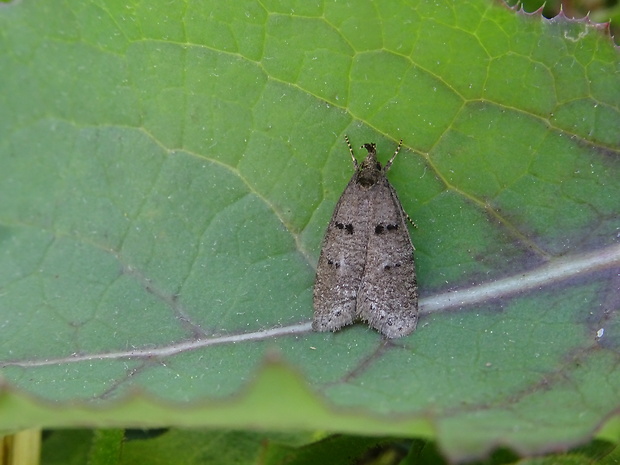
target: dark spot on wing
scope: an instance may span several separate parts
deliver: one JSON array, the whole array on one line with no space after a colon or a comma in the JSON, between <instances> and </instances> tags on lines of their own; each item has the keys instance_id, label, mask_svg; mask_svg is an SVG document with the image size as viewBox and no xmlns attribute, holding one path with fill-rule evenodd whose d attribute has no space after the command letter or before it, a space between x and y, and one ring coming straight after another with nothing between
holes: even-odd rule
<instances>
[{"instance_id":1,"label":"dark spot on wing","mask_svg":"<svg viewBox=\"0 0 620 465\"><path fill-rule=\"evenodd\" d=\"M329 259L328 258L327 263L328 265L332 265L333 266L337 269L340 267L340 263L338 262L334 262L333 260Z\"/></svg>"},{"instance_id":2,"label":"dark spot on wing","mask_svg":"<svg viewBox=\"0 0 620 465\"><path fill-rule=\"evenodd\" d=\"M345 230L347 234L353 234L353 225L349 223L350 224L346 224L346 225L340 222L336 222L335 225L335 227L342 230L344 229Z\"/></svg>"}]
</instances>

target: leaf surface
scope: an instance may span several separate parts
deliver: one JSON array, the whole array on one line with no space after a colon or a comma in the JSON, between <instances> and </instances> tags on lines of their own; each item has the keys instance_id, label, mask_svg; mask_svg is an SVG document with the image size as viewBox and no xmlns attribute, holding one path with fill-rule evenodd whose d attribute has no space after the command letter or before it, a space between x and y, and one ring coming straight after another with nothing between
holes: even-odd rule
<instances>
[{"instance_id":1,"label":"leaf surface","mask_svg":"<svg viewBox=\"0 0 620 465\"><path fill-rule=\"evenodd\" d=\"M50 4L26 0L0 7L0 88L0 174L0 368L3 404L0 427L10 429L39 425L160 425L326 429L371 434L434 437L453 460L475 457L501 444L522 452L541 452L582 442L594 435L615 441L619 439L620 373L619 263L620 87L618 52L603 28L590 22L529 16L483 0L365 4L254 1L169 3L96 1ZM414 335L388 342L361 324L331 335L310 332L312 285L321 239L333 208L352 171L343 134L357 145L376 141L380 160L385 163L402 137L406 146L388 174L405 208L419 227L413 231L423 316Z\"/></svg>"}]
</instances>

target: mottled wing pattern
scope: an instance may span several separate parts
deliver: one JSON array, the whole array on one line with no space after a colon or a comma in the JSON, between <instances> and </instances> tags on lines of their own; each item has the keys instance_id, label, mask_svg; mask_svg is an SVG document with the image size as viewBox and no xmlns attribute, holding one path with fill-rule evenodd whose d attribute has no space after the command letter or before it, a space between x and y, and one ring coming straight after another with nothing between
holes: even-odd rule
<instances>
[{"instance_id":1,"label":"mottled wing pattern","mask_svg":"<svg viewBox=\"0 0 620 465\"><path fill-rule=\"evenodd\" d=\"M368 191L355 182L354 175L337 204L325 234L319 259L313 297L314 309L313 329L317 331L335 331L346 325L353 323L357 319L356 306L357 296L365 266L365 253L368 235L368 221L367 212L370 205Z\"/></svg>"},{"instance_id":2,"label":"mottled wing pattern","mask_svg":"<svg viewBox=\"0 0 620 465\"><path fill-rule=\"evenodd\" d=\"M406 217L396 193L386 177L371 188L369 193L375 200L372 205L371 221L367 249L365 268L357 298L357 313L360 318L389 338L400 337L411 333L416 328L418 311L418 296L412 243L406 226Z\"/></svg>"}]
</instances>

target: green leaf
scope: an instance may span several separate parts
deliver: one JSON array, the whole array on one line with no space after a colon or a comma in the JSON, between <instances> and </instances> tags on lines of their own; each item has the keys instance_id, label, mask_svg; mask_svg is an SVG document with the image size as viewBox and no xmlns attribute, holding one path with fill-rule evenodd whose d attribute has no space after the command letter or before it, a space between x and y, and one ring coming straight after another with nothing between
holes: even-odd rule
<instances>
[{"instance_id":1,"label":"green leaf","mask_svg":"<svg viewBox=\"0 0 620 465\"><path fill-rule=\"evenodd\" d=\"M118 463L118 461L121 455L122 446L122 442L124 435L124 431L117 429L101 429L94 432L94 434L88 459L88 465L105 465Z\"/></svg>"},{"instance_id":2,"label":"green leaf","mask_svg":"<svg viewBox=\"0 0 620 465\"><path fill-rule=\"evenodd\" d=\"M403 450L395 450L400 444L384 440L362 437L334 436L308 445L303 443L309 439L302 433L267 433L236 431L186 431L173 429L162 434L138 439L130 438L128 434L120 445L120 456L103 463L114 464L152 465L159 464L246 464L258 463L267 464L311 464L323 459L327 463L352 463L353 459L371 453L375 455L380 452L391 457L404 455ZM43 450L42 463L46 465L65 464L68 458L53 452L73 447L84 464L86 463L86 453L75 446L90 441L97 445L97 439L87 437L80 431L53 431L46 440L47 448Z\"/></svg>"},{"instance_id":3,"label":"green leaf","mask_svg":"<svg viewBox=\"0 0 620 465\"><path fill-rule=\"evenodd\" d=\"M433 438L452 461L478 457L500 446L531 454L566 448L596 437L617 443L620 436L620 327L618 289L620 73L618 52L604 28L591 22L526 15L486 0L382 2L169 2L69 1L51 4L25 0L0 7L0 134L0 428L11 430L41 425L115 427L168 425L312 430ZM387 342L362 323L330 335L310 332L314 271L325 226L352 170L343 134L355 143L376 142L384 163L401 137L406 145L388 175L418 227L410 232L416 249L422 316L417 331L409 337Z\"/></svg>"}]
</instances>

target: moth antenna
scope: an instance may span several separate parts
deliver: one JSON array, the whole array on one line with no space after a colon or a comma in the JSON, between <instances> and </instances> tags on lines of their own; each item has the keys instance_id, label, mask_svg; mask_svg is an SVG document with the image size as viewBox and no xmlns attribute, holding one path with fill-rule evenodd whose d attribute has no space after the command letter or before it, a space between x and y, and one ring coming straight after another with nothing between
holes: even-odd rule
<instances>
[{"instance_id":1,"label":"moth antenna","mask_svg":"<svg viewBox=\"0 0 620 465\"><path fill-rule=\"evenodd\" d=\"M358 169L358 163L354 155L354 153L351 144L347 135L345 135L345 140L348 146L353 163L356 170Z\"/></svg>"},{"instance_id":2,"label":"moth antenna","mask_svg":"<svg viewBox=\"0 0 620 465\"><path fill-rule=\"evenodd\" d=\"M399 152L402 146L403 140L401 139L396 149L394 154L391 158L386 164L384 168L385 171L388 172L387 171L390 167L391 166L394 159L395 159Z\"/></svg>"}]
</instances>

